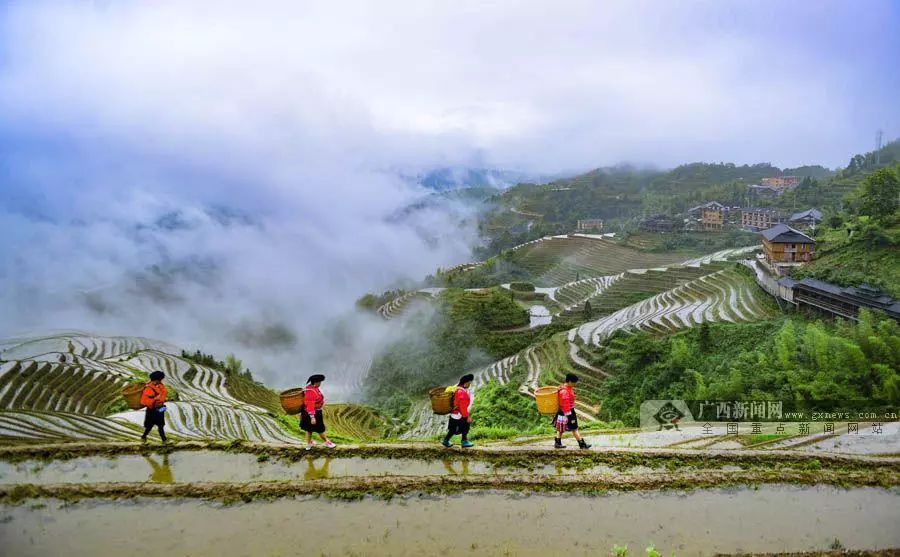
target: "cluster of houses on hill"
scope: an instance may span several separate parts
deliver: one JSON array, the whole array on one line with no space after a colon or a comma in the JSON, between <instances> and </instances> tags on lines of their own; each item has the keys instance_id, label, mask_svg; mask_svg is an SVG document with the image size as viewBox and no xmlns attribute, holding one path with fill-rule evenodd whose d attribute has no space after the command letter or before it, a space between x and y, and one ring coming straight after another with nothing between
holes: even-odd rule
<instances>
[{"instance_id":1,"label":"cluster of houses on hill","mask_svg":"<svg viewBox=\"0 0 900 557\"><path fill-rule=\"evenodd\" d=\"M759 231L767 229L777 224L786 223L793 227L805 230L813 229L822 221L823 215L818 209L813 208L788 215L776 209L770 208L746 207L729 207L718 202L714 201L688 209L689 218L685 219L685 228L690 230L713 231L720 231L729 228L739 228L751 231Z\"/></svg>"},{"instance_id":2,"label":"cluster of houses on hill","mask_svg":"<svg viewBox=\"0 0 900 557\"><path fill-rule=\"evenodd\" d=\"M763 178L760 184L752 184L747 186L748 192L754 199L771 199L777 197L799 185L801 181L799 176L778 176L780 177Z\"/></svg>"},{"instance_id":3,"label":"cluster of houses on hill","mask_svg":"<svg viewBox=\"0 0 900 557\"><path fill-rule=\"evenodd\" d=\"M844 318L857 319L861 308L874 309L900 321L900 302L869 285L863 284L852 287L843 287L815 279L807 278L796 280L790 277L790 270L813 260L816 254L816 241L806 233L822 221L822 213L815 208L795 213L786 218L773 209L755 208L728 208L716 201L691 209L691 213L700 222L710 226L703 230L721 230L738 222L741 228L759 232L763 252L754 260L743 261L756 271L757 281L764 289L780 300L796 307L811 308ZM683 222L671 216L659 214L646 219L641 223L644 230L656 232L668 232L684 229ZM585 219L578 221L578 232L600 232L603 228L602 219ZM728 219L728 214L740 214L739 221Z\"/></svg>"},{"instance_id":4,"label":"cluster of houses on hill","mask_svg":"<svg viewBox=\"0 0 900 557\"><path fill-rule=\"evenodd\" d=\"M687 210L686 218L661 214L652 215L642 220L640 224L641 229L649 232L694 231L723 231L730 228L737 228L758 232L783 223L800 230L812 230L822 221L823 215L818 209L813 208L787 215L776 209L751 207L730 207L716 201L712 201ZM579 221L579 232L583 223L594 221Z\"/></svg>"},{"instance_id":5,"label":"cluster of houses on hill","mask_svg":"<svg viewBox=\"0 0 900 557\"><path fill-rule=\"evenodd\" d=\"M779 223L760 232L763 250L751 266L756 269L757 280L762 287L781 300L796 307L810 308L842 318L858 319L860 309L876 310L900 322L900 301L867 284L848 287L843 287L817 279L809 278L795 279L790 276L790 269L815 259L816 242L813 238L783 223Z\"/></svg>"},{"instance_id":6,"label":"cluster of houses on hill","mask_svg":"<svg viewBox=\"0 0 900 557\"><path fill-rule=\"evenodd\" d=\"M694 231L706 231L713 232L736 228L760 233L763 250L762 262L774 276L784 276L790 268L813 260L815 256L815 240L807 233L822 222L823 214L817 209L813 208L788 215L772 208L745 207L730 207L716 201L712 201L687 210L686 218L657 214L644 219L640 225L643 230L651 232ZM773 178L770 186L783 188L795 185L791 177Z\"/></svg>"}]
</instances>

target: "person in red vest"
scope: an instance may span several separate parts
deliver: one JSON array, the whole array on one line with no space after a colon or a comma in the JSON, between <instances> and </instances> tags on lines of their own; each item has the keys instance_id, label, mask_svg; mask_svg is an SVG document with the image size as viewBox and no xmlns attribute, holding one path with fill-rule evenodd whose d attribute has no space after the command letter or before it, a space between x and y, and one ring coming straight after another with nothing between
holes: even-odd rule
<instances>
[{"instance_id":1,"label":"person in red vest","mask_svg":"<svg viewBox=\"0 0 900 557\"><path fill-rule=\"evenodd\" d=\"M448 431L441 443L448 448L452 446L451 438L457 434L461 434L461 447L466 448L474 446L474 443L468 441L467 437L472 420L470 413L470 409L472 398L468 390L474 378L474 374L466 374L460 378L459 382L455 389L453 396L453 404L448 424Z\"/></svg>"},{"instance_id":2,"label":"person in red vest","mask_svg":"<svg viewBox=\"0 0 900 557\"><path fill-rule=\"evenodd\" d=\"M557 394L559 406L555 420L555 427L556 431L555 442L555 448L559 449L566 448L562 443L562 436L565 431L571 431L573 435L576 439L581 449L587 449L591 447L582 437L578 430L577 416L575 410L575 394L574 389L579 379L574 373L567 373L565 383L561 385Z\"/></svg>"},{"instance_id":3,"label":"person in red vest","mask_svg":"<svg viewBox=\"0 0 900 557\"><path fill-rule=\"evenodd\" d=\"M155 425L158 429L159 434L163 443L168 442L164 431L165 423L165 417L167 394L166 387L162 384L165 374L161 371L153 371L149 376L150 382L145 385L141 395L141 405L146 407L144 425L145 430L141 438L142 442L146 442L148 435Z\"/></svg>"},{"instance_id":4,"label":"person in red vest","mask_svg":"<svg viewBox=\"0 0 900 557\"><path fill-rule=\"evenodd\" d=\"M321 374L314 374L308 378L307 386L304 390L304 408L301 413L300 424L301 429L306 432L307 445L306 450L312 449L316 443L313 440L313 433L318 433L326 448L332 448L336 445L329 440L325 432L325 427L322 409L324 405L324 397L320 389L321 383L325 380L325 376Z\"/></svg>"}]
</instances>

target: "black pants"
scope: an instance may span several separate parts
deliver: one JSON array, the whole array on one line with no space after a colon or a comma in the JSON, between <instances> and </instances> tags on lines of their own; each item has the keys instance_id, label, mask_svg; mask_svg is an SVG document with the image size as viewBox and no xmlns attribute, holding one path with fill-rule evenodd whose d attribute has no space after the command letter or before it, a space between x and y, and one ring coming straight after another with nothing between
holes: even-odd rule
<instances>
[{"instance_id":1,"label":"black pants","mask_svg":"<svg viewBox=\"0 0 900 557\"><path fill-rule=\"evenodd\" d=\"M147 437L154 426L158 429L161 440L165 442L166 441L166 437L164 429L165 425L165 413L156 409L146 408L145 415L144 426L145 430L142 436L143 438Z\"/></svg>"},{"instance_id":2,"label":"black pants","mask_svg":"<svg viewBox=\"0 0 900 557\"><path fill-rule=\"evenodd\" d=\"M464 417L457 419L450 417L448 424L448 431L445 437L445 440L450 440L454 435L461 434L462 438L462 441L466 441L470 426L468 420Z\"/></svg>"}]
</instances>

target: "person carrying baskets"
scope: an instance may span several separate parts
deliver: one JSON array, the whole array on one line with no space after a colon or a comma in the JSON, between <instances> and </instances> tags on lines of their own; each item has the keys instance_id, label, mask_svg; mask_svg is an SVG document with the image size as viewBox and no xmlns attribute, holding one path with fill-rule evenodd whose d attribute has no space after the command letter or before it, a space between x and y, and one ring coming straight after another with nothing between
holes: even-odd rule
<instances>
[{"instance_id":1,"label":"person carrying baskets","mask_svg":"<svg viewBox=\"0 0 900 557\"><path fill-rule=\"evenodd\" d=\"M474 374L466 374L460 378L458 385L454 388L452 410L450 414L447 433L442 441L442 445L449 448L453 445L451 438L457 434L461 434L461 447L466 448L474 446L474 443L468 441L467 437L472 420L470 413L470 409L472 398L468 390L474 378Z\"/></svg>"},{"instance_id":2,"label":"person carrying baskets","mask_svg":"<svg viewBox=\"0 0 900 557\"><path fill-rule=\"evenodd\" d=\"M579 379L576 374L569 372L566 376L566 382L560 386L557 394L559 406L554 422L556 432L554 447L558 449L566 448L562 443L562 436L565 431L571 431L578 443L581 449L587 449L591 447L582 437L578 430L577 416L575 410L575 394L574 389Z\"/></svg>"},{"instance_id":3,"label":"person carrying baskets","mask_svg":"<svg viewBox=\"0 0 900 557\"><path fill-rule=\"evenodd\" d=\"M313 440L313 433L318 433L326 448L332 448L337 445L330 441L325 433L325 426L323 416L322 408L324 404L324 397L319 387L326 377L321 374L315 374L310 376L307 382L307 386L304 390L304 408L301 412L300 423L301 429L306 432L306 439L307 443L306 450L312 449L316 443Z\"/></svg>"},{"instance_id":4,"label":"person carrying baskets","mask_svg":"<svg viewBox=\"0 0 900 557\"><path fill-rule=\"evenodd\" d=\"M144 426L145 430L141 438L142 442L146 442L149 434L153 427L157 427L161 439L164 444L168 441L164 430L167 393L166 387L162 384L165 374L161 371L154 371L149 375L150 381L144 387L141 394L140 402L142 406L146 408L145 415Z\"/></svg>"}]
</instances>

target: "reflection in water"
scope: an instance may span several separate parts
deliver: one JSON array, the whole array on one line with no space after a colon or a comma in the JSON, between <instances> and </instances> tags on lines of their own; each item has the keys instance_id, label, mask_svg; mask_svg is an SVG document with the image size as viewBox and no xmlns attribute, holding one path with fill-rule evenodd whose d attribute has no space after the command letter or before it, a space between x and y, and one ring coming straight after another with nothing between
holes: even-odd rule
<instances>
[{"instance_id":1,"label":"reflection in water","mask_svg":"<svg viewBox=\"0 0 900 557\"><path fill-rule=\"evenodd\" d=\"M307 467L304 473L304 480L310 480L329 479L329 467L332 459L329 457L323 458L324 461L320 468L317 468L315 464L318 459L311 457L306 458Z\"/></svg>"},{"instance_id":2,"label":"reflection in water","mask_svg":"<svg viewBox=\"0 0 900 557\"><path fill-rule=\"evenodd\" d=\"M443 459L442 462L449 475L469 475L469 461L466 459L460 461L460 468L457 472L456 466L456 462L450 459Z\"/></svg>"},{"instance_id":3,"label":"reflection in water","mask_svg":"<svg viewBox=\"0 0 900 557\"><path fill-rule=\"evenodd\" d=\"M156 483L174 483L173 473L170 467L168 455L163 455L162 460L162 464L158 464L153 458L145 455L144 459L151 465L152 471L149 481Z\"/></svg>"}]
</instances>

